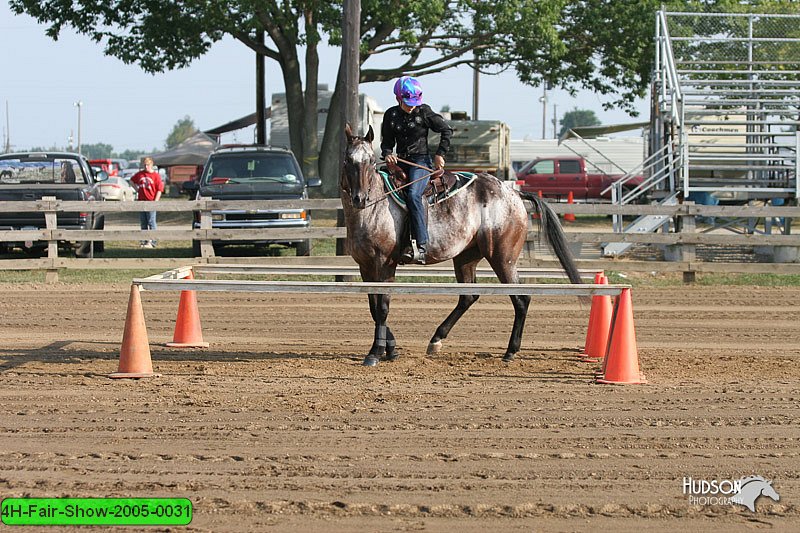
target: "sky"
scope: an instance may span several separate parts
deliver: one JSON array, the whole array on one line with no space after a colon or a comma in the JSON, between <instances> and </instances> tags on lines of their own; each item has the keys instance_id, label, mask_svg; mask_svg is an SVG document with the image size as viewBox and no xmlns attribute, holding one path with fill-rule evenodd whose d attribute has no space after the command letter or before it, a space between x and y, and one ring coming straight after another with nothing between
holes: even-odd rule
<instances>
[{"instance_id":1,"label":"sky","mask_svg":"<svg viewBox=\"0 0 800 533\"><path fill-rule=\"evenodd\" d=\"M0 114L2 118L2 143L9 134L13 150L22 150L37 146L68 146L70 135L77 146L79 114L81 144L103 143L112 145L114 151L163 149L166 138L179 120L188 115L200 130L211 129L255 111L255 54L239 42L227 38L213 45L210 51L186 68L155 75L145 73L136 65L127 65L118 59L104 55L102 46L68 28L54 41L45 35L45 27L26 15L14 15L5 0L0 0ZM479 119L504 121L510 126L512 139L542 138L542 89L521 84L512 70L496 76L481 75L479 85ZM452 110L472 111L472 69L460 68L421 78L425 101L436 111L447 105ZM621 110L607 111L602 109L603 97L583 91L574 98L564 91L557 90L548 92L546 137L553 138L552 116L554 104L558 115L575 108L593 110L603 124L632 122L650 117L646 99L636 102L641 117L637 120ZM320 82L333 86L340 54L340 48L324 47L321 51ZM360 91L374 98L384 109L394 105L391 82L361 84ZM285 91L277 62L266 60L267 102L272 94ZM223 143L254 143L253 127L222 135Z\"/></svg>"}]
</instances>

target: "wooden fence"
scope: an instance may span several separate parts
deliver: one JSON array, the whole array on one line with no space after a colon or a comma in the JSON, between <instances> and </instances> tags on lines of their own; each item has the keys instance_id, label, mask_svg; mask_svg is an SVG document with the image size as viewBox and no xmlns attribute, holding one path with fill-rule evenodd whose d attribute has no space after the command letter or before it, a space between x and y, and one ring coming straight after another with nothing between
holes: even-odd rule
<instances>
[{"instance_id":1,"label":"wooden fence","mask_svg":"<svg viewBox=\"0 0 800 533\"><path fill-rule=\"evenodd\" d=\"M341 208L340 199L323 199L284 201L220 201L216 200L144 202L83 202L46 199L32 202L0 202L0 212L40 212L45 214L46 228L33 230L0 230L0 242L44 241L48 243L46 258L0 259L0 269L48 270L48 279L57 279L57 270L63 268L129 268L154 269L174 268L190 261L197 263L243 262L344 265L352 264L352 259L341 257L219 258L214 256L211 240L287 240L345 238L345 229L336 227L313 227L305 229L212 229L212 211L226 209L246 210L288 208L303 208L309 210L336 210ZM695 260L696 245L787 247L792 250L800 246L800 235L784 234L725 234L696 232L696 217L757 218L800 218L800 207L707 206L688 204L670 206L650 205L569 204L555 203L551 206L559 214L567 213L599 215L636 215L649 214L683 218L682 231L675 233L615 233L611 231L571 231L567 225L568 242L594 244L624 242L673 246L675 261L635 261L622 258L614 259L580 260L579 267L591 269L673 272L758 272L800 274L800 263L770 263L704 262ZM201 241L201 257L191 260L185 258L117 258L97 257L87 258L59 257L57 243L61 241L139 241L143 239L155 239L163 241ZM163 226L154 232L136 229L70 230L58 228L58 214L66 212L123 213L140 211L175 212L200 212L200 229ZM537 258L533 253L525 253L520 265L530 267L554 267L552 258ZM535 243L540 236L533 227L529 233L529 243Z\"/></svg>"}]
</instances>

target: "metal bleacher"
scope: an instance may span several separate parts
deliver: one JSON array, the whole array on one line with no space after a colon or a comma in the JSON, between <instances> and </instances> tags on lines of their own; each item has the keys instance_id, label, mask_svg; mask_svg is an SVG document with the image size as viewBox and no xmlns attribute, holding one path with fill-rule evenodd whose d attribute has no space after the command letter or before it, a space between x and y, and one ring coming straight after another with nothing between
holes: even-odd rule
<instances>
[{"instance_id":1,"label":"metal bleacher","mask_svg":"<svg viewBox=\"0 0 800 533\"><path fill-rule=\"evenodd\" d=\"M703 203L742 203L757 201L779 203L800 196L800 158L800 15L717 13L688 13L659 11L656 22L656 68L653 87L654 106L649 135L650 155L640 168L629 174L645 176L643 184L622 194L625 177L613 187L611 200L621 205L635 201L646 194L662 203L675 202L677 198ZM615 222L615 232L657 231L670 220L649 220L645 216L624 228L619 217ZM607 246L603 255L619 256L630 246L621 243Z\"/></svg>"}]
</instances>

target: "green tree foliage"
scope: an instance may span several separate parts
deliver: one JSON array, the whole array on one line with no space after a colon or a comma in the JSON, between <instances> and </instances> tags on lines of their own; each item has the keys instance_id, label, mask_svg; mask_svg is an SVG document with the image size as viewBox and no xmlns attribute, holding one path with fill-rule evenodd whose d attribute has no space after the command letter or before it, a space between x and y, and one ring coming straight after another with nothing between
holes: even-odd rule
<instances>
[{"instance_id":1,"label":"green tree foliage","mask_svg":"<svg viewBox=\"0 0 800 533\"><path fill-rule=\"evenodd\" d=\"M81 153L88 159L104 159L113 157L113 146L105 143L95 143L91 144L81 144Z\"/></svg>"},{"instance_id":2,"label":"green tree foliage","mask_svg":"<svg viewBox=\"0 0 800 533\"><path fill-rule=\"evenodd\" d=\"M144 155L158 152L158 150L154 148L153 150L149 151L136 150L130 149L126 149L115 156L121 159L132 160L140 160Z\"/></svg>"},{"instance_id":3,"label":"green tree foliage","mask_svg":"<svg viewBox=\"0 0 800 533\"><path fill-rule=\"evenodd\" d=\"M165 146L167 150L173 148L198 132L198 130L194 124L193 120L187 115L176 123L165 141Z\"/></svg>"},{"instance_id":4,"label":"green tree foliage","mask_svg":"<svg viewBox=\"0 0 800 533\"><path fill-rule=\"evenodd\" d=\"M560 120L561 128L558 133L558 137L561 137L565 132L574 127L581 126L593 126L601 124L594 111L590 110L580 109L575 108L571 111L566 112Z\"/></svg>"}]
</instances>

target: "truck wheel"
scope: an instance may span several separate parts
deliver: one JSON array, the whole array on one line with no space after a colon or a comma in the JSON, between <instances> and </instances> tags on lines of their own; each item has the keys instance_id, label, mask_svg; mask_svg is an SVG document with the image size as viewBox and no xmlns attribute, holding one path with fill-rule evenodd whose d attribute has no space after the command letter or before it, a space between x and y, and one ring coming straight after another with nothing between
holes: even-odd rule
<instances>
[{"instance_id":1,"label":"truck wheel","mask_svg":"<svg viewBox=\"0 0 800 533\"><path fill-rule=\"evenodd\" d=\"M305 239L307 240L300 241L295 245L296 251L296 256L310 256L312 247L310 239Z\"/></svg>"},{"instance_id":2,"label":"truck wheel","mask_svg":"<svg viewBox=\"0 0 800 533\"><path fill-rule=\"evenodd\" d=\"M95 221L93 229L98 230L104 230L104 215L100 215ZM94 251L97 253L104 253L104 247L105 241L94 241Z\"/></svg>"}]
</instances>

